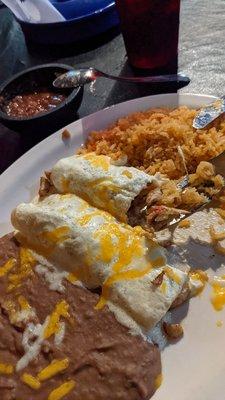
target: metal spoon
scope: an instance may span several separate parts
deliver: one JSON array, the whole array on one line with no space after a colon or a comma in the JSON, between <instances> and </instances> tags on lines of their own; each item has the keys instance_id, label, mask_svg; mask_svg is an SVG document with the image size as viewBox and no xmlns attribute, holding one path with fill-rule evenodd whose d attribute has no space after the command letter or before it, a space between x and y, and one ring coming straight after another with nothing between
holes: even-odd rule
<instances>
[{"instance_id":1,"label":"metal spoon","mask_svg":"<svg viewBox=\"0 0 225 400\"><path fill-rule=\"evenodd\" d=\"M75 70L70 71L57 77L53 82L53 86L57 88L68 88L80 86L87 84L94 81L99 77L102 77L118 81L134 83L163 83L174 82L188 84L191 80L186 76L179 74L153 76L143 77L130 77L114 76L98 70L94 68L90 67L91 68L83 68Z\"/></svg>"},{"instance_id":2,"label":"metal spoon","mask_svg":"<svg viewBox=\"0 0 225 400\"><path fill-rule=\"evenodd\" d=\"M193 127L196 129L202 129L206 127L217 118L224 113L225 113L225 96L220 97L222 98L216 100L212 103L200 109L200 110L196 116L193 121Z\"/></svg>"}]
</instances>

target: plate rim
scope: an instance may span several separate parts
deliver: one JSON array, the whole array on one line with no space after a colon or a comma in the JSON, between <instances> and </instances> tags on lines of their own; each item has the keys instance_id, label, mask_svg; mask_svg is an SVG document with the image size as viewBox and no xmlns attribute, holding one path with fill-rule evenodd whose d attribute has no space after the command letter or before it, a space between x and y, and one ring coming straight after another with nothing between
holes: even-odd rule
<instances>
[{"instance_id":1,"label":"plate rim","mask_svg":"<svg viewBox=\"0 0 225 400\"><path fill-rule=\"evenodd\" d=\"M184 324L185 330L187 333L182 340L175 345L170 345L161 353L163 365L163 377L164 383L160 389L156 392L152 399L157 400L166 399L170 400L176 397L185 400L190 400L190 395L194 393L195 400L211 400L213 395L217 398L223 398L221 397L224 392L223 378L224 362L224 356L222 352L213 359L212 354L213 350L215 355L219 348L214 345L219 341L224 345L224 331L220 330L216 327L216 321L218 317L214 310L211 310L209 302L205 303L206 296L208 296L208 292L203 293L203 303L198 303L197 299L194 304L189 303L188 317ZM173 94L149 96L138 98L117 104L86 116L68 125L68 129L72 125L76 124L80 127L81 121L91 119L95 115L104 111L118 107L125 103L137 102L137 109L143 102L143 110L147 108L154 107L154 104L149 106L148 99L155 99L164 98L164 105L166 101L164 97L171 98L171 104L176 98L178 102L186 104L191 103L202 103L204 98L208 102L217 97L197 94L193 94L173 93ZM3 173L4 177L0 176L0 188L2 182L6 184L6 190L10 190L13 196L13 189L9 180L7 182L7 175L10 171L10 175L17 172L18 165L22 162L22 168L27 172L26 158L31 158L30 162L35 163L32 156L37 149L35 148L39 146L38 154L49 140L48 147L53 137L60 135L64 128L62 128L39 143L22 156L15 162ZM202 328L206 327L205 323L206 319L209 334L207 335L208 355L205 359L205 346L200 346L200 355L193 356L190 338L194 338L196 343L196 330L197 332L197 339L202 341L202 338L205 333ZM182 369L181 362L185 367L179 376L186 381L180 380L180 384L177 384L177 375L169 372L173 370L174 362L178 362L177 370ZM207 305L206 310L203 314L204 318L204 323L198 325L199 317L199 311L203 311L200 304ZM196 365L194 372L189 366L190 359L194 363L190 366ZM199 379L192 379L190 386L190 381L186 377L192 378L194 373ZM215 359L216 363L215 374L210 375L214 367ZM208 316L210 319L213 314L212 324L208 324ZM187 363L181 356L183 354L187 355ZM177 389L179 396L172 390ZM195 362L195 357L201 361ZM197 322L197 330L194 323ZM202 366L202 371L198 368ZM115 120L119 118L116 115ZM72 134L76 136L76 132ZM173 352L173 357L170 356ZM220 368L218 371L218 364Z\"/></svg>"}]
</instances>

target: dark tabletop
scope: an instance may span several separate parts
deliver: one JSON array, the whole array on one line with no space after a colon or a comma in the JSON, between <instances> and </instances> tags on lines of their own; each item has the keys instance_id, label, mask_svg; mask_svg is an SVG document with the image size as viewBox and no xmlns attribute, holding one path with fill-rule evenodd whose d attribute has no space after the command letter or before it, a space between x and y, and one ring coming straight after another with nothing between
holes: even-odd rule
<instances>
[{"instance_id":1,"label":"dark tabletop","mask_svg":"<svg viewBox=\"0 0 225 400\"><path fill-rule=\"evenodd\" d=\"M191 83L180 91L187 93L196 93L218 95L224 94L225 90L225 5L225 0L181 0L181 14L179 48L178 70L188 75L191 79ZM17 72L31 66L49 62L61 62L73 66L93 66L107 72L120 75L134 74L127 62L126 54L121 34L115 29L83 45L74 45L59 47L48 47L32 45L27 46L22 31L10 12L5 8L0 8L0 83ZM78 117L82 117L110 105L143 95L175 91L174 87L145 86L144 88L136 85L116 83L112 81L99 79L95 84L95 90L92 94L87 86L85 88L83 101L80 108ZM20 138L19 134L9 131L0 124L0 172L7 168L23 151L20 145Z\"/></svg>"}]
</instances>

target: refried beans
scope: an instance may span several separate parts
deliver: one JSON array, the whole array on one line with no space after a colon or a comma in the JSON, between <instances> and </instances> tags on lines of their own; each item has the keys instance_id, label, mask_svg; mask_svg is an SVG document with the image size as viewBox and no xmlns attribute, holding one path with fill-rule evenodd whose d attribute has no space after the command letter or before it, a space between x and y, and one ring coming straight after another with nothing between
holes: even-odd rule
<instances>
[{"instance_id":1,"label":"refried beans","mask_svg":"<svg viewBox=\"0 0 225 400\"><path fill-rule=\"evenodd\" d=\"M66 279L62 280L65 290L61 293L51 289L43 276L35 272L35 262L29 269L29 261L26 257L26 253L22 256L21 248L14 238L12 233L0 239L0 387L1 399L6 400L22 399L27 400L39 400L55 398L51 393L61 395L64 400L148 400L157 388L156 382L161 372L160 354L158 348L144 340L139 336L132 336L124 326L120 325L106 306L100 311L93 309L98 299L98 295L71 283ZM30 317L33 324L43 324L47 316L51 316L53 322L53 328L57 327L56 305L63 302L68 305L67 312L62 313L60 321L64 321L65 331L61 343L56 343L54 335L47 338L42 344L38 355L23 369L17 372L15 368L19 359L24 356L24 347L22 340L28 321L21 323L14 322L15 314L14 306L18 310L18 301L33 310ZM38 374L55 360L66 362L64 367L60 372L50 373L46 379L40 379ZM4 269L7 261L14 258L12 266ZM2 365L6 365L6 372L2 372Z\"/></svg>"}]
</instances>

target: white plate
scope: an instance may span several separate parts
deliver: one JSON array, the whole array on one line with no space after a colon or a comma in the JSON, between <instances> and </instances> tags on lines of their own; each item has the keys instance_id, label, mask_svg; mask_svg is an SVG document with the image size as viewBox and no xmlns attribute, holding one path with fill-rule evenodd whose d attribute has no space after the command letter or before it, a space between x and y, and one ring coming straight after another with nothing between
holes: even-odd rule
<instances>
[{"instance_id":1,"label":"white plate","mask_svg":"<svg viewBox=\"0 0 225 400\"><path fill-rule=\"evenodd\" d=\"M169 346L162 352L163 376L163 383L161 387L153 397L153 400L219 400L225 399L225 312L214 312L209 300L209 293L206 289L202 296L192 299L187 313L186 306L180 309L177 313L186 315L183 323L185 331L184 338L177 343ZM88 116L67 126L71 134L71 139L69 143L63 142L60 130L37 145L12 165L0 178L0 227L1 235L11 230L10 219L11 210L20 202L31 200L35 194L40 176L44 170L48 170L60 158L73 154L78 146L82 144L90 131L102 129L109 125L119 118L133 112L160 106L175 107L179 105L186 105L192 107L198 107L210 102L215 98L210 96L175 94L167 94L141 98L122 103ZM222 320L224 324L220 329L216 324L217 320Z\"/></svg>"}]
</instances>

